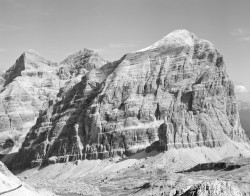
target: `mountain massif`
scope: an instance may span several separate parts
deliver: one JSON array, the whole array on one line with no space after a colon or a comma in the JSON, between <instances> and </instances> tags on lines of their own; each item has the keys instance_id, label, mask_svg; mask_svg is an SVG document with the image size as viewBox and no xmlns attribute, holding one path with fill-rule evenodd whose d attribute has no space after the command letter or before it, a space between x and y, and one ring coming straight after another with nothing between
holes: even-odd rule
<instances>
[{"instance_id":1,"label":"mountain massif","mask_svg":"<svg viewBox=\"0 0 250 196\"><path fill-rule=\"evenodd\" d=\"M77 159L102 159L117 156L129 156L149 146L167 150L174 148L192 148L196 146L220 147L229 142L247 142L247 138L240 124L233 83L228 77L223 57L215 47L208 41L197 38L194 34L184 30L176 30L148 48L124 55L120 60L111 63L107 63L102 66L98 64L91 66L81 72L86 73L79 82L67 88L61 88L60 92L55 99L50 99L45 109L41 111L35 124L28 133L18 154L14 168L24 168L33 164L40 164L51 157L56 157L62 161ZM68 68L59 70L62 78L73 72L79 73L79 70L72 71ZM64 63L71 62L72 65L76 65L77 58L73 58L71 61L65 60Z\"/></svg>"},{"instance_id":2,"label":"mountain massif","mask_svg":"<svg viewBox=\"0 0 250 196\"><path fill-rule=\"evenodd\" d=\"M155 174L159 175L154 182L146 183L140 188L146 189L145 196L152 187L159 192L157 183L163 183L159 177L165 178L167 171L179 184L179 179L183 178L185 185L190 185L188 189L175 186L175 192L171 195L178 195L178 190L182 190L182 195L191 195L195 192L211 192L226 191L228 195L241 195L240 191L235 184L223 180L202 182L198 185L193 186L197 176L190 178L181 173L190 172L190 168L199 168L199 171L213 168L228 169L228 162L217 162L231 156L237 156L241 158L250 156L250 149L249 140L241 126L235 92L233 83L227 74L224 58L211 42L199 38L188 30L176 30L150 46L141 50L126 54L116 61L109 63L92 50L84 49L69 56L60 63L54 63L42 57L37 53L31 50L22 54L13 66L0 76L0 154L8 154L1 159L14 171L22 171L23 175L31 176L30 184L35 178L41 184L42 179L47 186L55 187L61 192L61 185L57 180L62 181L63 187L72 186L72 180L78 179L80 184L86 188L80 189L76 182L75 186L76 190L83 191L89 187L94 195L100 195L102 191L112 196L116 182L131 187L126 190L119 186L115 191L120 190L122 194L126 194L133 189L132 184L122 178L141 179L153 179ZM242 167L248 168L249 160L241 159L242 164L231 163L229 170ZM104 181L110 188L100 189L96 188ZM41 167L52 163L62 163L55 166ZM7 159L12 152L17 152L11 160ZM54 179L48 184L47 179ZM250 192L248 185L245 191ZM23 171L30 167L34 169ZM227 190L228 185L233 189ZM73 165L68 161L75 161ZM42 169L35 170L38 166ZM173 187L171 183L167 185Z\"/></svg>"}]
</instances>

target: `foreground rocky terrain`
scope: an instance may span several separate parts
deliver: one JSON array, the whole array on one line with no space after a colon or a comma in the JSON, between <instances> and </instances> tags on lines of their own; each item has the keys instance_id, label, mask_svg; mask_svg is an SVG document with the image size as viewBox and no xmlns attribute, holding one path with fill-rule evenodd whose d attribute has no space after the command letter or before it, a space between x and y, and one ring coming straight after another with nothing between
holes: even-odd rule
<instances>
[{"instance_id":1,"label":"foreground rocky terrain","mask_svg":"<svg viewBox=\"0 0 250 196\"><path fill-rule=\"evenodd\" d=\"M227 156L235 156L236 148L232 146L227 146L222 150L218 148L212 149L205 147L200 148L196 147L190 150L186 149L174 149L160 153L155 151L150 153L142 152L127 158L122 159L118 158L102 160L86 160L74 162L53 164L46 167L36 168L29 169L16 174L27 183L36 187L49 189L54 191L60 195L84 195L174 195L185 195L192 196L192 192L199 190L200 195L232 195L236 196L245 195L250 195L250 187L249 183L250 177L250 160L245 158L239 157L220 160L224 153L231 153ZM221 161L212 163L211 159Z\"/></svg>"},{"instance_id":2,"label":"foreground rocky terrain","mask_svg":"<svg viewBox=\"0 0 250 196\"><path fill-rule=\"evenodd\" d=\"M2 162L0 162L0 195L15 196L53 196L54 194L48 191L44 190L37 190L28 185L24 183L19 179L12 174Z\"/></svg>"},{"instance_id":3,"label":"foreground rocky terrain","mask_svg":"<svg viewBox=\"0 0 250 196\"><path fill-rule=\"evenodd\" d=\"M241 126L233 82L229 78L226 72L226 66L222 55L209 41L201 39L186 30L176 30L147 48L125 55L117 61L107 62L94 52L86 49L71 55L60 63L51 63L32 51L26 52L17 60L16 64L3 74L4 82L1 95L3 100L2 113L2 133L11 135L16 131L26 135L18 152L11 160L6 161L6 156L1 159L8 163L8 167L25 182L39 188L50 189L61 195L73 195L77 193L84 195L231 195L237 196L250 193L249 187L246 183L250 178L249 169L250 145L249 140ZM9 154L14 142L2 136L2 151ZM39 90L33 86L42 85L38 81L46 81L44 96L38 96ZM18 113L21 120L12 120L11 115ZM30 111L31 116L26 122L22 116ZM19 128L14 127L16 121L20 124Z\"/></svg>"}]
</instances>

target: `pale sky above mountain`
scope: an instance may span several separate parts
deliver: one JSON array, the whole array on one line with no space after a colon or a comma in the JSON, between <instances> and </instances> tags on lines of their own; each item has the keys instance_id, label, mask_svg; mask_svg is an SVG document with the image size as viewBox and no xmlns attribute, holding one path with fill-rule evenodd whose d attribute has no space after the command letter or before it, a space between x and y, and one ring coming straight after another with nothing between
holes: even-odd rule
<instances>
[{"instance_id":1,"label":"pale sky above mountain","mask_svg":"<svg viewBox=\"0 0 250 196\"><path fill-rule=\"evenodd\" d=\"M93 49L100 53L105 59L112 61L120 58L123 54L144 48L150 45L163 37L175 29L186 29L196 34L199 38L203 38L212 42L221 52L224 56L227 66L227 71L229 75L234 81L247 89L245 93L249 93L250 83L250 0L132 0L0 0L0 70L6 69L12 65L22 52L29 49L33 49L38 52L43 56L53 61L62 61L66 56L83 48L88 48Z\"/></svg>"}]
</instances>

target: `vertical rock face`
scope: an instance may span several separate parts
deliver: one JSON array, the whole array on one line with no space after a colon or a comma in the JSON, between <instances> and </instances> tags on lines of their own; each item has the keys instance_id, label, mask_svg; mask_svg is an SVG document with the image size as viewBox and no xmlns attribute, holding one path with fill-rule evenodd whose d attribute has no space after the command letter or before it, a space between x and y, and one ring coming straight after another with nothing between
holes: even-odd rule
<instances>
[{"instance_id":1,"label":"vertical rock face","mask_svg":"<svg viewBox=\"0 0 250 196\"><path fill-rule=\"evenodd\" d=\"M43 108L47 108L56 98L60 88L61 88L61 93L65 91L65 89L69 90L71 86L80 81L80 79L83 75L96 66L97 68L106 62L96 53L86 49L84 50L72 55L65 60L61 64L53 63L45 59L35 52L30 50L22 54L13 66L8 69L3 75L3 81L4 83L2 91L0 95L0 153L4 154L9 152L11 147L19 143L23 136L25 136L28 130L35 124L36 120L39 115L39 111ZM77 73L78 79L76 76L70 69L77 70L75 67L82 65L89 68L84 72ZM63 78L62 73L67 75L69 78ZM71 60L72 56L74 57L72 63Z\"/></svg>"},{"instance_id":2,"label":"vertical rock face","mask_svg":"<svg viewBox=\"0 0 250 196\"><path fill-rule=\"evenodd\" d=\"M146 147L158 139L161 146L167 149L200 146L215 147L223 145L227 141L246 141L246 137L240 123L236 103L233 84L229 79L225 68L225 64L222 56L209 41L199 39L193 34L185 30L176 30L151 46L142 50L124 55L120 60L92 70L85 75L80 82L61 94L61 100L49 105L40 115L35 125L27 135L15 163L15 168L29 166L33 162L55 156L65 156L90 159L103 158L116 155L130 154Z\"/></svg>"}]
</instances>

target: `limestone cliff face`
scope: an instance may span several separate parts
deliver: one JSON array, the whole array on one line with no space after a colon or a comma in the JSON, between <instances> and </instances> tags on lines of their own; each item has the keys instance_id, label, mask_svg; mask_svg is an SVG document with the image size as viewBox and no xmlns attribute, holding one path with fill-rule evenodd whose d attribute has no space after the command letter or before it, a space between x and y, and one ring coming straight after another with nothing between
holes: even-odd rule
<instances>
[{"instance_id":1,"label":"limestone cliff face","mask_svg":"<svg viewBox=\"0 0 250 196\"><path fill-rule=\"evenodd\" d=\"M27 132L35 123L41 109L49 107L47 105L51 104L57 97L59 90L64 91L64 88L69 89L71 84L75 81L79 82L81 77L86 73L78 73L77 77L72 78L73 73L65 68L69 67L69 60L60 64L50 62L52 61L47 60L34 51L30 50L21 55L14 65L7 70L3 75L3 88L0 94L0 153L3 154L9 153L12 146L16 149L13 145L20 143ZM86 53L78 52L72 55L75 57L74 62L75 65L89 66L90 63L95 68L95 62L97 67L104 63L103 60L99 62L99 55L89 50L84 50ZM70 78L61 78L62 69L66 69L63 73L68 75ZM85 59L86 55L87 52L89 59ZM90 66L86 72L92 69ZM66 58L70 60L70 57Z\"/></svg>"},{"instance_id":2,"label":"limestone cliff face","mask_svg":"<svg viewBox=\"0 0 250 196\"><path fill-rule=\"evenodd\" d=\"M92 70L85 75L80 82L60 95L60 100L48 105L48 108L41 113L35 125L27 135L15 163L15 168L29 166L52 156L62 157L94 159L133 153L150 145L155 141L159 140L160 146L166 149L200 146L215 147L223 145L226 141L246 141L246 137L240 124L235 97L234 87L226 72L225 64L222 56L209 41L199 39L193 34L185 30L176 30L151 46L142 50L124 55L120 60Z\"/></svg>"}]
</instances>

